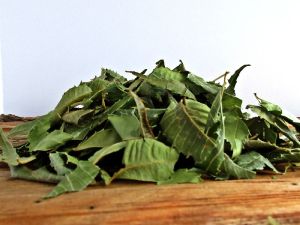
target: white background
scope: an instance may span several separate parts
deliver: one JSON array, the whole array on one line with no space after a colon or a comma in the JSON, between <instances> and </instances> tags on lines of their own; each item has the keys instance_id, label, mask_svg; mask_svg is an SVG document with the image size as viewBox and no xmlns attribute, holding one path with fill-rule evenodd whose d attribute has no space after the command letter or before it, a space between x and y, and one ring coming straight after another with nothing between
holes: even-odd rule
<instances>
[{"instance_id":1,"label":"white background","mask_svg":"<svg viewBox=\"0 0 300 225\"><path fill-rule=\"evenodd\" d=\"M88 80L99 73L101 67L108 67L122 73L126 70L141 70L145 68L151 69L157 60L164 58L169 66L174 67L181 58L189 70L210 80L227 71L233 72L241 65L249 63L253 66L246 68L239 80L237 94L248 103L256 103L252 93L257 92L259 96L277 103L296 115L300 115L299 97L300 53L300 1L294 0L194 0L115 0L109 1L67 0L0 0L0 32L2 64L0 68L0 78L2 70L4 102L4 112L32 116L44 114L53 108L65 90L83 80ZM2 90L0 81L0 112Z\"/></svg>"}]
</instances>

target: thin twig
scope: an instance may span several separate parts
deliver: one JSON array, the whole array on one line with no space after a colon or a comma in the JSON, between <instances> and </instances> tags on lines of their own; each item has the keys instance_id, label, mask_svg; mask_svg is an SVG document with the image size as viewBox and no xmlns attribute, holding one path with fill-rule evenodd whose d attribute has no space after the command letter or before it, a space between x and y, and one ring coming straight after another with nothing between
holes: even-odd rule
<instances>
[{"instance_id":1,"label":"thin twig","mask_svg":"<svg viewBox=\"0 0 300 225\"><path fill-rule=\"evenodd\" d=\"M220 79L227 76L229 73L227 70L223 75L221 75L212 81L213 82L215 82Z\"/></svg>"}]
</instances>

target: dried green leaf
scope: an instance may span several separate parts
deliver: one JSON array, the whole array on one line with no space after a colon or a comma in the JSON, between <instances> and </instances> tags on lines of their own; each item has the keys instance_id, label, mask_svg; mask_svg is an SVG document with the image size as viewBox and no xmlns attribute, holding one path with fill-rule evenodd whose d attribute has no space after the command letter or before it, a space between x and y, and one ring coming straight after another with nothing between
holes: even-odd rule
<instances>
[{"instance_id":1,"label":"dried green leaf","mask_svg":"<svg viewBox=\"0 0 300 225\"><path fill-rule=\"evenodd\" d=\"M80 109L82 110L77 110L65 113L62 117L62 120L68 123L69 123L73 124L78 125L79 120L86 116L90 114L95 111L93 109L89 109L85 110L86 109Z\"/></svg>"},{"instance_id":2,"label":"dried green leaf","mask_svg":"<svg viewBox=\"0 0 300 225\"><path fill-rule=\"evenodd\" d=\"M90 137L82 142L75 148L74 147L74 151L78 151L87 149L92 148L100 148L104 147L109 146L120 141L121 139L117 132L113 129L104 129L106 130L102 130L95 133Z\"/></svg>"},{"instance_id":3,"label":"dried green leaf","mask_svg":"<svg viewBox=\"0 0 300 225\"><path fill-rule=\"evenodd\" d=\"M277 170L268 159L264 157L260 154L254 151L252 151L241 155L236 159L236 163L240 166L246 169L251 170L263 170L265 167L266 166L273 170L275 173L279 173Z\"/></svg>"},{"instance_id":4,"label":"dried green leaf","mask_svg":"<svg viewBox=\"0 0 300 225\"><path fill-rule=\"evenodd\" d=\"M1 128L0 129L0 162L4 162L10 165L14 166L18 165L18 161L19 157L16 151L16 150L8 140L5 134Z\"/></svg>"},{"instance_id":5,"label":"dried green leaf","mask_svg":"<svg viewBox=\"0 0 300 225\"><path fill-rule=\"evenodd\" d=\"M123 116L113 115L113 114L108 116L108 120L112 125L116 131L122 139L122 140L126 140L130 139L139 138L141 134L141 128L139 120L133 115L121 115Z\"/></svg>"},{"instance_id":6,"label":"dried green leaf","mask_svg":"<svg viewBox=\"0 0 300 225\"><path fill-rule=\"evenodd\" d=\"M126 146L123 158L123 164L126 166L120 170L113 175L112 180L117 178L122 179L126 179L146 181L152 181L157 182L169 178L173 172L174 166L178 158L178 153L173 149L160 142L153 139L146 138L144 139L130 140Z\"/></svg>"},{"instance_id":7,"label":"dried green leaf","mask_svg":"<svg viewBox=\"0 0 300 225\"><path fill-rule=\"evenodd\" d=\"M234 158L240 155L241 154L244 142L247 140L249 133L248 127L240 117L231 113L226 113L225 116L225 138L230 144L232 152L233 152L232 157Z\"/></svg>"},{"instance_id":8,"label":"dried green leaf","mask_svg":"<svg viewBox=\"0 0 300 225\"><path fill-rule=\"evenodd\" d=\"M73 136L60 130L56 130L49 133L38 142L35 146L35 147L30 150L33 151L48 151L55 148L59 147L65 144L67 141L72 140Z\"/></svg>"},{"instance_id":9,"label":"dried green leaf","mask_svg":"<svg viewBox=\"0 0 300 225\"><path fill-rule=\"evenodd\" d=\"M66 192L71 192L83 190L85 188L91 183L93 182L95 178L98 174L100 170L97 166L88 161L79 161L76 169L73 171L65 175L54 189L43 198L50 198L55 197L62 194Z\"/></svg>"},{"instance_id":10,"label":"dried green leaf","mask_svg":"<svg viewBox=\"0 0 300 225\"><path fill-rule=\"evenodd\" d=\"M195 169L180 169L176 171L166 180L157 182L159 185L164 184L172 184L191 183L198 183L202 182L201 175L201 173Z\"/></svg>"}]
</instances>

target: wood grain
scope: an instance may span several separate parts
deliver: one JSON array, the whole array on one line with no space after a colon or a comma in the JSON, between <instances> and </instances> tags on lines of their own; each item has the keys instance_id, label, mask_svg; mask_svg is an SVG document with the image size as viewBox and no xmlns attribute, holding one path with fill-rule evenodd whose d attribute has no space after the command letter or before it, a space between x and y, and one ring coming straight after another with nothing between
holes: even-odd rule
<instances>
[{"instance_id":1,"label":"wood grain","mask_svg":"<svg viewBox=\"0 0 300 225\"><path fill-rule=\"evenodd\" d=\"M54 186L47 184L13 179L9 178L9 168L0 168L0 224L26 224L38 225L47 224L60 225L71 224L75 225L96 224L178 224L234 224L251 225L268 224L267 217L271 216L276 219L282 224L300 224L300 171L291 172L273 179L271 175L259 175L257 179L249 180L209 181L199 184L165 185L160 186L150 183L128 182L118 182L107 187L99 185L90 187L81 192L68 194L52 199L37 203L36 201L49 192Z\"/></svg>"},{"instance_id":2,"label":"wood grain","mask_svg":"<svg viewBox=\"0 0 300 225\"><path fill-rule=\"evenodd\" d=\"M290 173L274 180L269 176L262 176L257 179L251 180L227 181L206 181L200 184L165 185L161 186L146 183L126 182L119 182L108 187L98 186L90 187L79 193L66 194L57 198L36 203L35 201L49 192L53 186L46 184L19 180L9 179L9 171L3 167L0 171L0 224L55 224L59 225L70 224L78 225L91 224L254 224L267 224L267 217L271 215L283 224L300 224L300 171Z\"/></svg>"}]
</instances>

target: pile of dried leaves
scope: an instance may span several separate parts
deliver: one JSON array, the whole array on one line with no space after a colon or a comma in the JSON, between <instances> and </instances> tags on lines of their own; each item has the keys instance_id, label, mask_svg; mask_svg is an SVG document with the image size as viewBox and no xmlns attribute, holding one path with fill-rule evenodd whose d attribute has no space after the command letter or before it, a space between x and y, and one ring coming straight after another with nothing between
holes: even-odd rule
<instances>
[{"instance_id":1,"label":"pile of dried leaves","mask_svg":"<svg viewBox=\"0 0 300 225\"><path fill-rule=\"evenodd\" d=\"M107 185L117 179L124 179L155 182L159 184L180 183L199 183L202 177L217 179L235 179L254 178L257 170L268 170L278 173L277 164L287 164L300 162L300 143L297 137L300 126L300 122L297 118L286 113L278 106L256 96L259 104L246 106L258 116L251 116L241 110L242 100L235 96L235 88L239 74L247 65L240 67L227 81L225 73L222 86L215 81L208 82L186 70L182 63L174 69L166 68L162 59L148 76L146 70L140 73L128 71L137 78L129 80L108 69L103 69L101 75L68 90L64 94L54 110L36 120L25 123L11 130L7 135L0 131L1 161L9 165L12 177L30 180L59 183L45 198L53 197L66 192L82 190L90 184L99 182ZM14 148L7 139L19 135L27 135L29 142Z\"/></svg>"}]
</instances>

